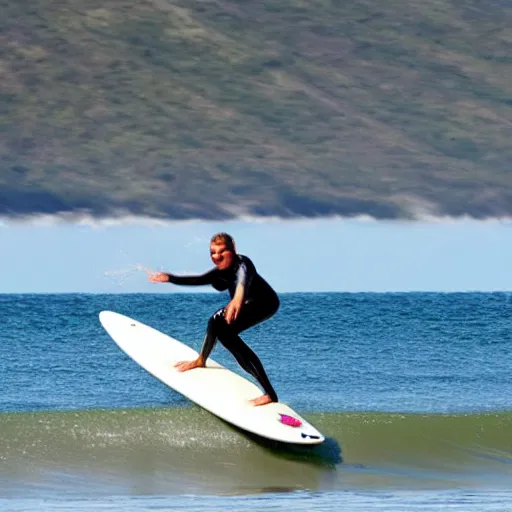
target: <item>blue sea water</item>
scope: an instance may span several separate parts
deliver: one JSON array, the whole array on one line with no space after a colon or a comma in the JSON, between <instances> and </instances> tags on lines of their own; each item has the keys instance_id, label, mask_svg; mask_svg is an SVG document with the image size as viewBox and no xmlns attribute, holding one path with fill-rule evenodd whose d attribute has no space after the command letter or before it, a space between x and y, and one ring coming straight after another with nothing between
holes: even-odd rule
<instances>
[{"instance_id":1,"label":"blue sea water","mask_svg":"<svg viewBox=\"0 0 512 512\"><path fill-rule=\"evenodd\" d=\"M86 295L0 295L1 330L0 357L0 510L135 510L337 510L428 511L432 510L483 511L512 510L512 293L282 294L282 306L275 318L244 333L244 338L260 357L281 400L292 406L327 436L327 443L312 449L292 449L258 440L230 427L156 380L121 352L99 324L98 312L110 309L133 317L200 349L207 317L227 300L223 294L166 294ZM218 345L211 357L235 371L240 371L230 354Z\"/></svg>"}]
</instances>

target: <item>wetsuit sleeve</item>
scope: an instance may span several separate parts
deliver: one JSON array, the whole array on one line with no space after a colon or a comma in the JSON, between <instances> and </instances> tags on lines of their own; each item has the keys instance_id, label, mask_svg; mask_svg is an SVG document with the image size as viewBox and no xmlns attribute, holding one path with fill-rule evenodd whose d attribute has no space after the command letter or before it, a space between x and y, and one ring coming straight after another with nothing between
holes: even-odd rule
<instances>
[{"instance_id":1,"label":"wetsuit sleeve","mask_svg":"<svg viewBox=\"0 0 512 512\"><path fill-rule=\"evenodd\" d=\"M254 267L246 262L242 261L240 264L236 274L236 285L235 290L238 291L240 287L243 292L243 298L245 298L247 293L248 288L256 272Z\"/></svg>"},{"instance_id":2,"label":"wetsuit sleeve","mask_svg":"<svg viewBox=\"0 0 512 512\"><path fill-rule=\"evenodd\" d=\"M206 285L210 285L213 283L217 270L213 269L201 275L179 276L168 274L170 282L176 285L195 286Z\"/></svg>"}]
</instances>

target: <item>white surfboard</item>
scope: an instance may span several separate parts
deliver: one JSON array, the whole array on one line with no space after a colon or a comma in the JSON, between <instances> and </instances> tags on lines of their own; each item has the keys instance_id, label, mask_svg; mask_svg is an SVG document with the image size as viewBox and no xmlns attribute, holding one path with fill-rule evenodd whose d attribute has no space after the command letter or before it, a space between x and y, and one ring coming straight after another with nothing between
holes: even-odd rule
<instances>
[{"instance_id":1,"label":"white surfboard","mask_svg":"<svg viewBox=\"0 0 512 512\"><path fill-rule=\"evenodd\" d=\"M253 383L208 358L206 368L198 368L184 372L178 372L174 366L178 361L194 359L199 355L194 349L153 328L126 316L110 311L102 311L99 316L101 324L121 349L152 375L200 406L228 422L244 430L275 441L297 444L319 444L325 440L323 435L288 406L280 402L257 406L251 405L249 401L262 394L261 390Z\"/></svg>"}]
</instances>

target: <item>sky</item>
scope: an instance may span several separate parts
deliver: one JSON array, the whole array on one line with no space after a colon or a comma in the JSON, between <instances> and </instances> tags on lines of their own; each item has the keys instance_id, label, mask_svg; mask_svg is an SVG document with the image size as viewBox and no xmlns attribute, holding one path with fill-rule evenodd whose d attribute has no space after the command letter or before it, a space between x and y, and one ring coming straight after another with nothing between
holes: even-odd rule
<instances>
[{"instance_id":1,"label":"sky","mask_svg":"<svg viewBox=\"0 0 512 512\"><path fill-rule=\"evenodd\" d=\"M152 284L147 281L145 269L169 271L178 274L202 273L213 266L209 258L209 239L217 231L227 231L235 237L238 252L251 258L262 275L279 292L312 292L505 291L512 291L512 220L433 219L407 222L333 218L309 220L243 219L227 222L184 221L166 222L136 218L96 222L86 218L74 222L45 217L24 221L0 220L0 293L166 293L192 291L206 292L214 291L206 286L192 289L166 284Z\"/></svg>"}]
</instances>

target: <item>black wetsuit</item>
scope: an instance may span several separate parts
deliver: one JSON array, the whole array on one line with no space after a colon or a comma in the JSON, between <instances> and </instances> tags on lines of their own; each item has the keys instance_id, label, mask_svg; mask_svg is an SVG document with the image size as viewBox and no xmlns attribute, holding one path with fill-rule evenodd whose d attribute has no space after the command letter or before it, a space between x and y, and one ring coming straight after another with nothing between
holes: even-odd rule
<instances>
[{"instance_id":1,"label":"black wetsuit","mask_svg":"<svg viewBox=\"0 0 512 512\"><path fill-rule=\"evenodd\" d=\"M206 361L212 350L217 339L232 353L242 368L253 376L260 384L273 401L278 401L278 397L269 380L261 362L257 356L237 334L271 317L278 309L280 304L277 294L271 287L257 272L253 263L248 257L236 254L233 264L227 269L221 270L215 268L204 274L196 276L179 276L169 275L169 282L178 285L210 285L219 291L229 290L230 297L233 298L238 285L242 284L244 288L243 305L236 319L229 324L224 319L225 308L221 308L210 317L201 353L202 358Z\"/></svg>"}]
</instances>

